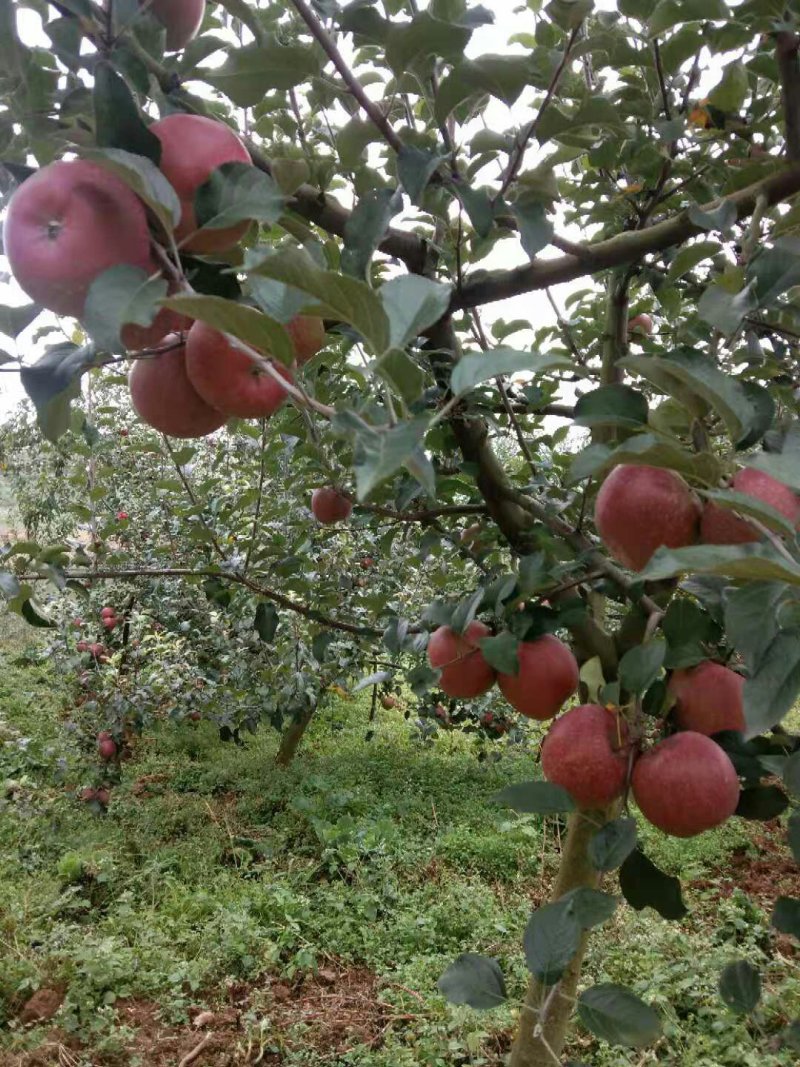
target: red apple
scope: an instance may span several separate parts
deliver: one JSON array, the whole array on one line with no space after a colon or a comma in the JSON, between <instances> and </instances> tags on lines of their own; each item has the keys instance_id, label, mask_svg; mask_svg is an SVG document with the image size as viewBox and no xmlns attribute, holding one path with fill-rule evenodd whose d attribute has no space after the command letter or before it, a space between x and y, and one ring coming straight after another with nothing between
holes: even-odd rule
<instances>
[{"instance_id":1,"label":"red apple","mask_svg":"<svg viewBox=\"0 0 800 1067\"><path fill-rule=\"evenodd\" d=\"M322 525L334 524L348 519L352 511L353 506L352 502L332 487L323 487L313 491L311 501L311 509L314 516Z\"/></svg>"},{"instance_id":2,"label":"red apple","mask_svg":"<svg viewBox=\"0 0 800 1067\"><path fill-rule=\"evenodd\" d=\"M102 625L107 631L111 631L117 627L121 623L120 619L114 616L106 616L101 621Z\"/></svg>"},{"instance_id":3,"label":"red apple","mask_svg":"<svg viewBox=\"0 0 800 1067\"><path fill-rule=\"evenodd\" d=\"M374 565L374 559L368 556L361 559L359 564L362 570L366 570L371 569Z\"/></svg>"},{"instance_id":4,"label":"red apple","mask_svg":"<svg viewBox=\"0 0 800 1067\"><path fill-rule=\"evenodd\" d=\"M616 710L611 711L599 705L589 704L572 708L554 722L544 740L541 753L543 771L547 780L564 788L581 808L602 808L625 791L629 758L628 731L626 722Z\"/></svg>"},{"instance_id":5,"label":"red apple","mask_svg":"<svg viewBox=\"0 0 800 1067\"><path fill-rule=\"evenodd\" d=\"M116 514L117 520L121 522L128 520L129 516L127 512L121 511Z\"/></svg>"},{"instance_id":6,"label":"red apple","mask_svg":"<svg viewBox=\"0 0 800 1067\"><path fill-rule=\"evenodd\" d=\"M97 737L97 747L100 758L105 761L113 760L117 754L117 746L111 734L106 731L101 731Z\"/></svg>"},{"instance_id":7,"label":"red apple","mask_svg":"<svg viewBox=\"0 0 800 1067\"><path fill-rule=\"evenodd\" d=\"M477 645L478 641L492 635L489 627L475 619L468 626L464 634L459 636L450 626L441 626L431 635L428 646L428 658L432 667L442 669L438 687L449 696L470 699L481 695L489 690L495 681L496 672L486 661Z\"/></svg>"},{"instance_id":8,"label":"red apple","mask_svg":"<svg viewBox=\"0 0 800 1067\"><path fill-rule=\"evenodd\" d=\"M739 779L731 761L721 748L703 734L686 730L660 742L639 758L634 767L631 781L634 798L646 819L667 834L679 837L691 837L724 823L736 810L740 793Z\"/></svg>"},{"instance_id":9,"label":"red apple","mask_svg":"<svg viewBox=\"0 0 800 1067\"><path fill-rule=\"evenodd\" d=\"M772 507L796 526L800 526L800 499L792 489L763 472L753 468L743 468L736 473L730 487L733 491L743 494ZM739 517L731 511L709 501L704 507L701 524L701 540L708 544L738 544L760 541L763 535L743 517Z\"/></svg>"},{"instance_id":10,"label":"red apple","mask_svg":"<svg viewBox=\"0 0 800 1067\"><path fill-rule=\"evenodd\" d=\"M166 51L177 51L183 49L196 35L202 23L205 11L205 0L153 0L150 9L164 25L166 29Z\"/></svg>"},{"instance_id":11,"label":"red apple","mask_svg":"<svg viewBox=\"0 0 800 1067\"><path fill-rule=\"evenodd\" d=\"M76 618L72 620L72 626L77 629L80 629L83 625L83 620L80 618Z\"/></svg>"},{"instance_id":12,"label":"red apple","mask_svg":"<svg viewBox=\"0 0 800 1067\"><path fill-rule=\"evenodd\" d=\"M649 466L621 465L616 467L604 481L598 493L595 505L595 523L606 548L619 562L633 570L643 569L657 548L663 546L675 548L688 546L696 542L700 515L700 505L684 480L672 471Z\"/></svg>"},{"instance_id":13,"label":"red apple","mask_svg":"<svg viewBox=\"0 0 800 1067\"><path fill-rule=\"evenodd\" d=\"M102 787L96 791L94 799L104 807L108 807L111 796L110 790L106 787Z\"/></svg>"},{"instance_id":14,"label":"red apple","mask_svg":"<svg viewBox=\"0 0 800 1067\"><path fill-rule=\"evenodd\" d=\"M248 229L249 222L243 221L226 228L197 230L194 202L196 192L220 165L230 162L251 163L248 151L234 131L225 124L203 116L176 113L167 116L149 127L162 143L160 168L175 189L181 202L182 214L174 235L184 251L196 254L206 254L227 250L237 244Z\"/></svg>"},{"instance_id":15,"label":"red apple","mask_svg":"<svg viewBox=\"0 0 800 1067\"><path fill-rule=\"evenodd\" d=\"M12 196L4 226L5 253L17 282L31 298L57 314L78 318L82 316L88 291L93 281L104 271L119 264L128 264L148 270L150 263L150 237L144 207L128 186L115 175L94 163L82 160L53 162L26 180Z\"/></svg>"},{"instance_id":16,"label":"red apple","mask_svg":"<svg viewBox=\"0 0 800 1067\"><path fill-rule=\"evenodd\" d=\"M480 538L483 528L480 523L475 523L462 530L460 534L460 539L461 543L467 546L473 546Z\"/></svg>"},{"instance_id":17,"label":"red apple","mask_svg":"<svg viewBox=\"0 0 800 1067\"><path fill-rule=\"evenodd\" d=\"M520 643L518 650L519 670L516 675L498 673L498 686L506 699L520 714L543 721L552 718L570 696L576 692L579 682L579 670L576 660L569 648L554 635L545 635L534 641Z\"/></svg>"},{"instance_id":18,"label":"red apple","mask_svg":"<svg viewBox=\"0 0 800 1067\"><path fill-rule=\"evenodd\" d=\"M97 800L97 790L91 787L83 787L79 794L79 799L83 802L88 803Z\"/></svg>"},{"instance_id":19,"label":"red apple","mask_svg":"<svg viewBox=\"0 0 800 1067\"><path fill-rule=\"evenodd\" d=\"M89 645L88 650L92 656L101 662L105 662L107 658L107 654L105 646L101 643L97 642Z\"/></svg>"},{"instance_id":20,"label":"red apple","mask_svg":"<svg viewBox=\"0 0 800 1067\"><path fill-rule=\"evenodd\" d=\"M296 362L300 366L309 361L325 345L325 330L323 320L315 316L298 315L286 325L294 347Z\"/></svg>"},{"instance_id":21,"label":"red apple","mask_svg":"<svg viewBox=\"0 0 800 1067\"><path fill-rule=\"evenodd\" d=\"M79 640L76 645L76 650L81 653L89 652L91 647L91 643L85 640Z\"/></svg>"},{"instance_id":22,"label":"red apple","mask_svg":"<svg viewBox=\"0 0 800 1067\"><path fill-rule=\"evenodd\" d=\"M198 320L193 325L186 340L186 368L191 384L199 395L209 404L226 415L244 418L257 418L271 416L286 401L287 393L275 379L261 368L221 332ZM288 381L292 380L291 372L281 364L271 363L279 375Z\"/></svg>"},{"instance_id":23,"label":"red apple","mask_svg":"<svg viewBox=\"0 0 800 1067\"><path fill-rule=\"evenodd\" d=\"M128 378L131 398L135 411L144 422L163 433L173 437L192 438L205 436L220 428L226 422L226 416L209 405L198 394L190 382L186 372L185 345L178 343L178 338L173 338L174 345L154 357L136 360Z\"/></svg>"},{"instance_id":24,"label":"red apple","mask_svg":"<svg viewBox=\"0 0 800 1067\"><path fill-rule=\"evenodd\" d=\"M114 608L110 606L106 606L101 609L100 615L102 619L103 618L113 617L117 614Z\"/></svg>"},{"instance_id":25,"label":"red apple","mask_svg":"<svg viewBox=\"0 0 800 1067\"><path fill-rule=\"evenodd\" d=\"M705 661L694 667L674 671L668 684L668 690L676 699L674 714L679 729L692 731L709 736L721 731L746 731L746 725L743 707L743 691L745 679L734 671L720 664L710 661Z\"/></svg>"},{"instance_id":26,"label":"red apple","mask_svg":"<svg viewBox=\"0 0 800 1067\"><path fill-rule=\"evenodd\" d=\"M628 326L628 333L638 333L646 335L651 335L653 328L653 321L651 316L647 313L641 313L629 319Z\"/></svg>"}]
</instances>

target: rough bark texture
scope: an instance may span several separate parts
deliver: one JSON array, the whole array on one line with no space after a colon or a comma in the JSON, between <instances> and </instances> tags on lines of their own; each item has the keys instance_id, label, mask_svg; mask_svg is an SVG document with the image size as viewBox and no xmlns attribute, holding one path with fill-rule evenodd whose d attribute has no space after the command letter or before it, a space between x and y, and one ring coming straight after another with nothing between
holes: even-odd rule
<instances>
[{"instance_id":1,"label":"rough bark texture","mask_svg":"<svg viewBox=\"0 0 800 1067\"><path fill-rule=\"evenodd\" d=\"M288 767L295 756L306 730L313 718L316 708L307 711L301 718L293 720L283 732L278 752L275 759L276 765L280 767Z\"/></svg>"}]
</instances>

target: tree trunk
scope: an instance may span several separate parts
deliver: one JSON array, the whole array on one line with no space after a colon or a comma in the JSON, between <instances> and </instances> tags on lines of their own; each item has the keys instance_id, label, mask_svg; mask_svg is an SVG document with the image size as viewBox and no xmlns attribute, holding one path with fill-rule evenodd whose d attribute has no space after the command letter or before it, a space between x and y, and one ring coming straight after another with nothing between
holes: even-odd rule
<instances>
[{"instance_id":1,"label":"tree trunk","mask_svg":"<svg viewBox=\"0 0 800 1067\"><path fill-rule=\"evenodd\" d=\"M276 765L280 767L288 767L294 758L307 728L312 720L317 707L312 707L300 717L293 720L283 732L278 752L275 759Z\"/></svg>"},{"instance_id":2,"label":"tree trunk","mask_svg":"<svg viewBox=\"0 0 800 1067\"><path fill-rule=\"evenodd\" d=\"M555 988L542 985L537 979L531 978L520 1017L517 1034L513 1045L509 1067L553 1067L559 1060L566 1038L588 938L584 935L577 953ZM597 811L585 812L576 811L569 818L566 842L551 900L556 900L577 887L596 887L600 876L589 861L588 846L594 833L610 816L608 812ZM547 1006L543 1019L540 1012L547 999Z\"/></svg>"}]
</instances>

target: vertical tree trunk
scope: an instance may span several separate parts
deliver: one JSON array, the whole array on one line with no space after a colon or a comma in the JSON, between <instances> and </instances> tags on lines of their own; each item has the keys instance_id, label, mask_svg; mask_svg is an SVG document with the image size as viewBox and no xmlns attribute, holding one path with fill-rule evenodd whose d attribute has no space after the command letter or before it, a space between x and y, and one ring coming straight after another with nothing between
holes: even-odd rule
<instances>
[{"instance_id":1,"label":"vertical tree trunk","mask_svg":"<svg viewBox=\"0 0 800 1067\"><path fill-rule=\"evenodd\" d=\"M531 978L519 1020L517 1035L513 1045L509 1067L553 1067L560 1057L566 1038L588 939L585 935L575 956L548 1002L544 1018L540 1018L540 1010L552 989ZM569 818L566 842L551 900L556 900L577 887L596 887L600 877L589 860L588 845L593 835L609 816L607 812L597 811L585 812L575 811Z\"/></svg>"},{"instance_id":2,"label":"vertical tree trunk","mask_svg":"<svg viewBox=\"0 0 800 1067\"><path fill-rule=\"evenodd\" d=\"M315 706L298 718L294 719L283 732L278 752L275 759L276 766L287 767L292 761L297 751L308 726L312 720L316 710Z\"/></svg>"}]
</instances>

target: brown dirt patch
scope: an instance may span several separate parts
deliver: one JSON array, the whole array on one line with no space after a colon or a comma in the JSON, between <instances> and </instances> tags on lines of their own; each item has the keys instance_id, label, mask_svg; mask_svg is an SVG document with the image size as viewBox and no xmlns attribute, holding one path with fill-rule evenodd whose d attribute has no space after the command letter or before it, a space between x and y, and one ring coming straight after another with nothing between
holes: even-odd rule
<instances>
[{"instance_id":1,"label":"brown dirt patch","mask_svg":"<svg viewBox=\"0 0 800 1067\"><path fill-rule=\"evenodd\" d=\"M265 980L261 985L231 984L227 991L227 1003L199 1005L191 1012L192 1025L172 1026L161 1019L158 1004L134 998L116 1003L119 1025L133 1033L121 1052L98 1055L79 1047L72 1038L57 1029L50 1030L36 1051L0 1056L1 1067L122 1067L138 1061L150 1067L177 1067L195 1051L191 1067L240 1067L258 1062L266 1067L278 1067L286 1061L283 1052L300 1049L313 1050L333 1060L360 1045L378 1048L390 1027L403 1025L415 1016L401 1014L380 999L379 979L367 969L330 963L314 975L305 976L292 983Z\"/></svg>"}]
</instances>

